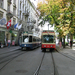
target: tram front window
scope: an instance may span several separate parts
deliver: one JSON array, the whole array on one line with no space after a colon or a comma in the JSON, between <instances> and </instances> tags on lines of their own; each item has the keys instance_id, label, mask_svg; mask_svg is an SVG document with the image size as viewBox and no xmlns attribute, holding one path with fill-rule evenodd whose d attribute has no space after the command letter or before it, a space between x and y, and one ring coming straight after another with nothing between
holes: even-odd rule
<instances>
[{"instance_id":1,"label":"tram front window","mask_svg":"<svg viewBox=\"0 0 75 75\"><path fill-rule=\"evenodd\" d=\"M27 36L23 36L23 42L27 43L28 41L29 43L29 37Z\"/></svg>"},{"instance_id":2,"label":"tram front window","mask_svg":"<svg viewBox=\"0 0 75 75\"><path fill-rule=\"evenodd\" d=\"M54 35L43 35L43 43L54 43Z\"/></svg>"},{"instance_id":3,"label":"tram front window","mask_svg":"<svg viewBox=\"0 0 75 75\"><path fill-rule=\"evenodd\" d=\"M23 42L28 43L28 42L32 42L32 36L23 36Z\"/></svg>"}]
</instances>

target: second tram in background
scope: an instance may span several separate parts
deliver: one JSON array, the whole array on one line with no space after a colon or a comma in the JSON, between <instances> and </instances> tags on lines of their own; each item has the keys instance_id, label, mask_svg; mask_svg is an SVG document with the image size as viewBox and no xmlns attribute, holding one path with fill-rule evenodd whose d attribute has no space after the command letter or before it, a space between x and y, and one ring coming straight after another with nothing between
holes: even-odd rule
<instances>
[{"instance_id":1,"label":"second tram in background","mask_svg":"<svg viewBox=\"0 0 75 75\"><path fill-rule=\"evenodd\" d=\"M41 44L41 50L43 51L47 51L48 49L48 51L52 50L56 50L56 46L55 37L55 32L51 30L43 30L41 38L42 39Z\"/></svg>"},{"instance_id":2,"label":"second tram in background","mask_svg":"<svg viewBox=\"0 0 75 75\"><path fill-rule=\"evenodd\" d=\"M23 51L23 49L28 50L30 50L38 47L41 46L41 42L39 37L35 36L31 33L23 33L20 37L19 42L20 46L22 49Z\"/></svg>"}]
</instances>

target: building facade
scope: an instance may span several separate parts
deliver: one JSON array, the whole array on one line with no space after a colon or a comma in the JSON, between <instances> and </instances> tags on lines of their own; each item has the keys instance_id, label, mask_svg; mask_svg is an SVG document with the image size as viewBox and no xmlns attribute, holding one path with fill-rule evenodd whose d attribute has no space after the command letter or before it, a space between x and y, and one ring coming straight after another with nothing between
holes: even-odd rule
<instances>
[{"instance_id":1,"label":"building facade","mask_svg":"<svg viewBox=\"0 0 75 75\"><path fill-rule=\"evenodd\" d=\"M0 0L0 21L3 17L4 18L6 19L6 23L11 19L11 26L8 30L6 27L6 24L3 25L0 24L0 42L1 40L3 44L6 45L7 45L7 41L10 40L11 40L11 45L13 40L14 41L15 41L16 45L18 42L19 37L18 39L20 33L21 33L26 31L37 33L35 32L39 30L36 30L37 26L38 19L37 19L39 15L38 16L38 12L37 12L35 7L33 3L29 0ZM16 29L14 29L14 25L17 24L18 22L18 25L22 24L22 26L20 30Z\"/></svg>"},{"instance_id":2,"label":"building facade","mask_svg":"<svg viewBox=\"0 0 75 75\"><path fill-rule=\"evenodd\" d=\"M7 29L6 26L6 24L3 25L0 24L0 42L1 40L3 44L6 45L8 40L11 40L11 43L14 39L16 42L16 38L18 31L17 30L13 28L15 24L16 24L18 20L18 15L17 14L18 10L17 12L18 8L18 3L17 5L18 1L19 0L0 0L0 21L3 17L4 18L6 19L6 23L10 20L11 20L11 28Z\"/></svg>"},{"instance_id":3,"label":"building facade","mask_svg":"<svg viewBox=\"0 0 75 75\"><path fill-rule=\"evenodd\" d=\"M23 31L35 32L35 29L37 25L37 17L38 19L37 14L38 14L34 4L29 0L19 0L19 6L18 13L19 17L18 15L20 25L22 22L22 28L25 30Z\"/></svg>"}]
</instances>

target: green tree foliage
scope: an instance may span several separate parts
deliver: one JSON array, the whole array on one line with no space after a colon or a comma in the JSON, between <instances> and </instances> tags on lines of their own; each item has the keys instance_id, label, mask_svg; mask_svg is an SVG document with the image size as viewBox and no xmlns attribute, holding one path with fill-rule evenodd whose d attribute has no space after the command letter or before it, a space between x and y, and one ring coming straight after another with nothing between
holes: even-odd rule
<instances>
[{"instance_id":1,"label":"green tree foliage","mask_svg":"<svg viewBox=\"0 0 75 75\"><path fill-rule=\"evenodd\" d=\"M51 25L55 24L55 30L59 32L61 37L65 36L70 32L72 34L74 34L75 32L75 0L45 0L45 2L44 3L40 2L42 3L38 3L38 8L41 13L42 20L41 23L42 26L45 22L46 21L47 21L51 24L53 24Z\"/></svg>"}]
</instances>

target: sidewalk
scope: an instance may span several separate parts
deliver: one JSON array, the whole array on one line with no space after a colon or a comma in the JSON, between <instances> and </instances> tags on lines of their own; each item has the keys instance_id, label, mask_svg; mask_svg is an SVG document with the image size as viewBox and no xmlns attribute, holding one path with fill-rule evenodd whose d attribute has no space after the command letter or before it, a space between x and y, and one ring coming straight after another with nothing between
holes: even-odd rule
<instances>
[{"instance_id":1,"label":"sidewalk","mask_svg":"<svg viewBox=\"0 0 75 75\"><path fill-rule=\"evenodd\" d=\"M72 48L68 45L69 46L65 46L65 48L61 47L60 49L59 45L56 45L56 49L59 51L66 50L75 50L75 46L72 46Z\"/></svg>"},{"instance_id":2,"label":"sidewalk","mask_svg":"<svg viewBox=\"0 0 75 75\"><path fill-rule=\"evenodd\" d=\"M6 47L2 48L0 48L0 54L3 53L16 50L22 48L19 46L10 46L10 48Z\"/></svg>"},{"instance_id":3,"label":"sidewalk","mask_svg":"<svg viewBox=\"0 0 75 75\"><path fill-rule=\"evenodd\" d=\"M63 53L74 60L75 60L75 46L72 47L72 48L68 45L67 47L66 45L64 49L63 47L61 48L58 46L56 46L56 48L59 52Z\"/></svg>"}]
</instances>

